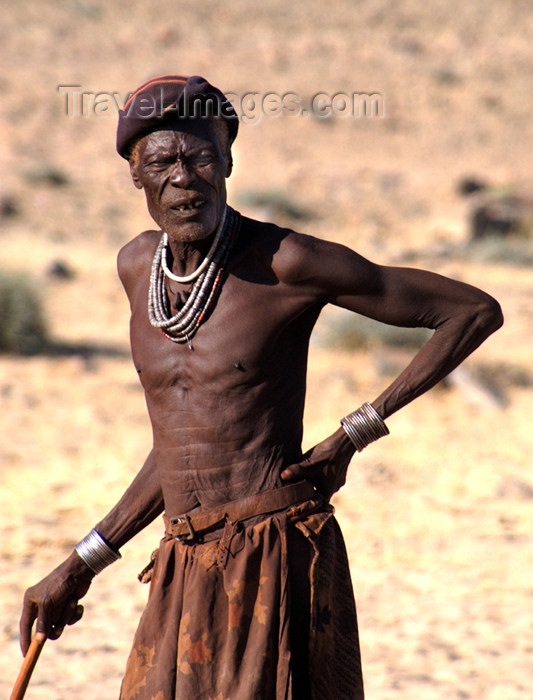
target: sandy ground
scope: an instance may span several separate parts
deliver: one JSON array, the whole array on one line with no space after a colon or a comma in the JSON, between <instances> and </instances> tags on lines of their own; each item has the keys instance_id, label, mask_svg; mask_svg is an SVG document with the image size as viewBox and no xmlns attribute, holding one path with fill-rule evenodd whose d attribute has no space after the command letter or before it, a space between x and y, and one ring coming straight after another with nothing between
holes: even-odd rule
<instances>
[{"instance_id":1,"label":"sandy ground","mask_svg":"<svg viewBox=\"0 0 533 700\"><path fill-rule=\"evenodd\" d=\"M229 92L292 91L307 97L319 91L381 92L386 98L386 117L378 120L282 118L242 127L235 151L236 167L230 186L230 201L244 212L274 218L298 229L344 242L379 262L423 266L484 287L502 302L507 325L466 362L464 372L389 419L391 434L353 461L348 482L334 502L347 542L358 606L368 700L527 700L533 696L533 567L532 392L533 363L530 347L533 307L530 240L512 241L506 246L473 250L466 245L468 205L456 193L457 178L470 174L531 191L531 40L533 14L526 3L477 0L459 8L443 2L267 2L201 3L102 3L95 1L5 4L0 34L3 59L0 156L2 167L1 197L11 198L18 213L1 219L2 268L24 270L39 284L53 340L64 350L29 358L0 356L0 553L0 697L8 697L20 662L17 625L23 590L49 571L115 502L142 463L151 439L143 397L127 352L128 307L114 272L117 248L149 223L140 194L128 182L127 166L113 153L115 118L68 117L57 85L78 84L89 90L126 93L144 79L166 72L201 73ZM162 532L158 521L123 549L124 559L102 574L87 596L85 620L45 647L27 696L29 700L110 700L117 696L123 666L147 590L135 580ZM365 349L331 348L340 319L328 312L318 326L311 353L304 443L308 446L336 429L339 416L377 395L414 352L372 343ZM52 278L47 271L59 259L75 272L71 282ZM307 217L296 221L279 211L280 192ZM498 391L471 385L468 377L484 375ZM250 197L266 193L271 205L253 208ZM54 186L46 173L61 172L67 183Z\"/></svg>"}]
</instances>

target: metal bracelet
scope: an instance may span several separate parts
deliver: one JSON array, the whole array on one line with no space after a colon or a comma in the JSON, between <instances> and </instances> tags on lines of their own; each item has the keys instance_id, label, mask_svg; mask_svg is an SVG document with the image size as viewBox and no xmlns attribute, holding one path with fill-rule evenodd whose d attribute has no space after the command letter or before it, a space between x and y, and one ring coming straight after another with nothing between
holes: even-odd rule
<instances>
[{"instance_id":1,"label":"metal bracelet","mask_svg":"<svg viewBox=\"0 0 533 700\"><path fill-rule=\"evenodd\" d=\"M112 549L97 531L94 529L75 546L75 550L80 557L95 574L99 574L105 568L116 561L121 558L121 554Z\"/></svg>"},{"instance_id":2,"label":"metal bracelet","mask_svg":"<svg viewBox=\"0 0 533 700\"><path fill-rule=\"evenodd\" d=\"M354 445L357 451L360 452L370 443L390 433L385 423L379 414L370 403L365 402L360 408L341 419L341 425Z\"/></svg>"}]
</instances>

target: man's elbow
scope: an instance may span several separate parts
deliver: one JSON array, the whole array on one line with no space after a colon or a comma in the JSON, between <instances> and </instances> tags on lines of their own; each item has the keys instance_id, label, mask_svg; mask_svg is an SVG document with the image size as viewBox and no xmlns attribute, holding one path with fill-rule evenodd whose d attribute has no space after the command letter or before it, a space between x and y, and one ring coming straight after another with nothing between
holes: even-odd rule
<instances>
[{"instance_id":1,"label":"man's elbow","mask_svg":"<svg viewBox=\"0 0 533 700\"><path fill-rule=\"evenodd\" d=\"M480 333L482 333L487 337L499 329L503 325L504 319L501 307L497 300L487 294L486 296L479 304L476 314L476 324L479 329Z\"/></svg>"}]
</instances>

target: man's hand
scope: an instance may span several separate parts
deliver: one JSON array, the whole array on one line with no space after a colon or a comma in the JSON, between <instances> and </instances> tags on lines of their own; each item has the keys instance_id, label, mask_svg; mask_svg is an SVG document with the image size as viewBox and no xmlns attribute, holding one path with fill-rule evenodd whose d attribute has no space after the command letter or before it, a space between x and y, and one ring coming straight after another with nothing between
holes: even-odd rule
<instances>
[{"instance_id":1,"label":"man's hand","mask_svg":"<svg viewBox=\"0 0 533 700\"><path fill-rule=\"evenodd\" d=\"M43 633L50 639L58 639L66 625L71 625L80 620L83 614L83 607L77 603L87 592L95 575L74 550L65 561L40 582L26 591L20 623L20 640L22 652L25 656L30 644L33 623L37 620L36 630ZM118 503L96 527L98 533L117 550L139 532L164 510L164 505L156 463L152 450L143 466Z\"/></svg>"},{"instance_id":2,"label":"man's hand","mask_svg":"<svg viewBox=\"0 0 533 700\"><path fill-rule=\"evenodd\" d=\"M25 657L30 644L33 624L36 619L36 631L42 632L50 639L58 639L66 625L71 625L80 620L83 614L83 607L77 603L88 591L94 574L74 551L71 556L41 581L27 590L24 597L23 609L20 621L20 643L22 652Z\"/></svg>"},{"instance_id":3,"label":"man's hand","mask_svg":"<svg viewBox=\"0 0 533 700\"><path fill-rule=\"evenodd\" d=\"M296 481L303 478L309 480L324 497L328 501L334 493L344 485L348 466L355 451L355 447L346 434L343 428L339 428L334 434L316 445L304 454L301 461L284 469L281 474L281 478L286 481Z\"/></svg>"}]
</instances>

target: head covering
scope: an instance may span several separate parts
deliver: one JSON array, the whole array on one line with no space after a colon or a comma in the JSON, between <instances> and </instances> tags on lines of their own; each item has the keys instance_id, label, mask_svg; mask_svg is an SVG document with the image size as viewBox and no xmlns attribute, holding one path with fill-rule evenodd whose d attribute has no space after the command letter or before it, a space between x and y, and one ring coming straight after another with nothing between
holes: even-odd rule
<instances>
[{"instance_id":1,"label":"head covering","mask_svg":"<svg viewBox=\"0 0 533 700\"><path fill-rule=\"evenodd\" d=\"M179 124L179 120L217 117L223 119L227 126L231 145L237 134L238 126L238 118L231 103L220 90L200 76L190 76L169 75L154 78L145 83L131 93L123 109L119 111L116 148L119 154L125 158L129 157L131 145L140 138L154 131L175 128Z\"/></svg>"}]
</instances>

